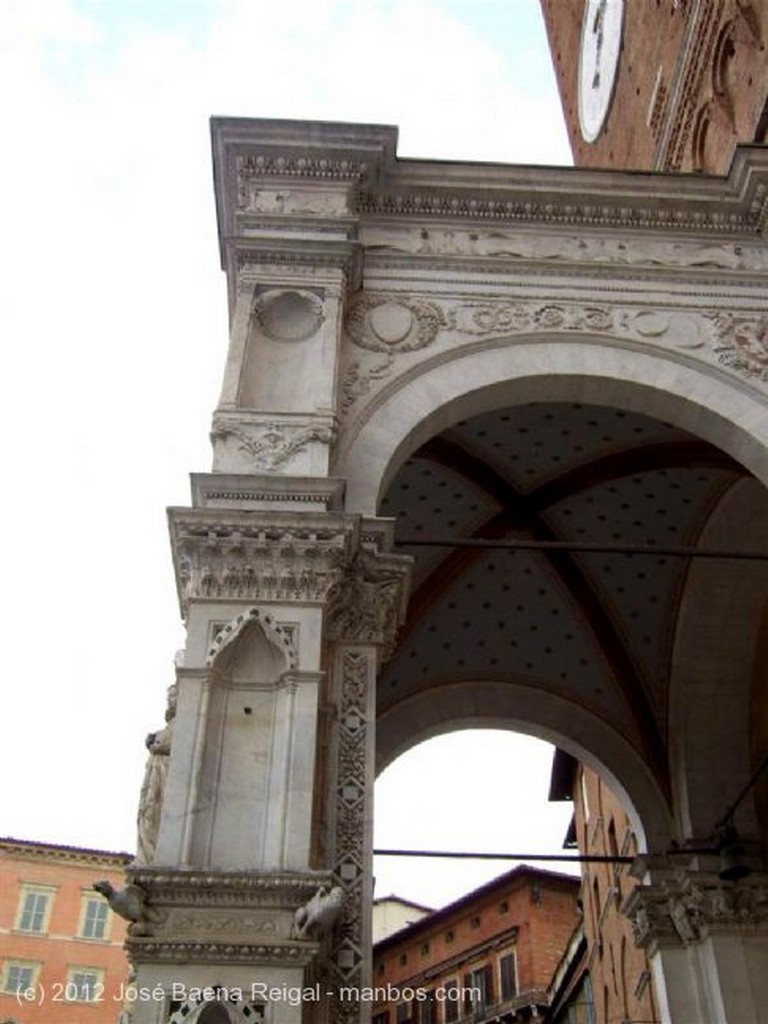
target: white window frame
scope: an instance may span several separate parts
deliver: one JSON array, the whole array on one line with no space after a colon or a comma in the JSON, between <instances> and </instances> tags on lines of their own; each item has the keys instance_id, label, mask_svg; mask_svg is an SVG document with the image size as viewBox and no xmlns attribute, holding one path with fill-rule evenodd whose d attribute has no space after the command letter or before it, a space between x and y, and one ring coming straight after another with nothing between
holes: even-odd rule
<instances>
[{"instance_id":1,"label":"white window frame","mask_svg":"<svg viewBox=\"0 0 768 1024\"><path fill-rule=\"evenodd\" d=\"M104 986L104 969L89 966L77 965L68 967L66 985L64 991L66 1002L93 1003L99 1001L100 996L97 992L92 998L82 998L78 996L72 997L72 987L78 987L83 983L76 980L77 975L88 976L93 980L85 983L95 986Z\"/></svg>"},{"instance_id":2,"label":"white window frame","mask_svg":"<svg viewBox=\"0 0 768 1024\"><path fill-rule=\"evenodd\" d=\"M109 906L106 900L97 894L89 892L84 892L81 897L81 905L77 937L91 942L108 941L111 928L111 914ZM88 922L88 911L91 904L105 908L102 933L97 935L85 933Z\"/></svg>"},{"instance_id":3,"label":"white window frame","mask_svg":"<svg viewBox=\"0 0 768 1024\"><path fill-rule=\"evenodd\" d=\"M3 994L16 996L18 988L12 988L10 984L10 974L12 969L16 968L23 971L31 971L29 982L22 988L34 988L37 984L41 966L41 962L18 959L9 959L4 962L2 974L2 982L0 989Z\"/></svg>"},{"instance_id":4,"label":"white window frame","mask_svg":"<svg viewBox=\"0 0 768 1024\"><path fill-rule=\"evenodd\" d=\"M515 998L520 994L516 947L512 947L504 950L499 954L497 962L498 966L498 1002L501 1003L511 998ZM512 996L505 996L503 992L503 981L501 961L508 957L512 957L514 965L514 981L515 991Z\"/></svg>"},{"instance_id":5,"label":"white window frame","mask_svg":"<svg viewBox=\"0 0 768 1024\"><path fill-rule=\"evenodd\" d=\"M22 883L20 890L16 917L14 925L14 931L28 935L44 935L48 933L50 920L54 899L57 889L53 886L49 886L32 883ZM46 897L46 902L40 929L22 927L27 901L29 896Z\"/></svg>"}]
</instances>

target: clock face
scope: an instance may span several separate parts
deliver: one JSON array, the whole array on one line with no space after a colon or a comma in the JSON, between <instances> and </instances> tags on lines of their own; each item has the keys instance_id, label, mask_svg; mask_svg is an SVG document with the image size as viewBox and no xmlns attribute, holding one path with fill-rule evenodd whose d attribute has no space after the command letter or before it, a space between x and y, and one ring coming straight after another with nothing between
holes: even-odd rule
<instances>
[{"instance_id":1,"label":"clock face","mask_svg":"<svg viewBox=\"0 0 768 1024\"><path fill-rule=\"evenodd\" d=\"M611 104L621 49L624 8L624 0L586 0L582 28L578 84L578 110L581 133L585 141L593 142L601 132Z\"/></svg>"}]
</instances>

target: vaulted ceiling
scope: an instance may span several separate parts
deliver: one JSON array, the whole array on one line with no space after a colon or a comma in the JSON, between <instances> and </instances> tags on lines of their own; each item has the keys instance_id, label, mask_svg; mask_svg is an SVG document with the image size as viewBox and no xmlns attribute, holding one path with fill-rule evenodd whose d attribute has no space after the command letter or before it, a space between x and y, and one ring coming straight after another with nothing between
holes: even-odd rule
<instances>
[{"instance_id":1,"label":"vaulted ceiling","mask_svg":"<svg viewBox=\"0 0 768 1024\"><path fill-rule=\"evenodd\" d=\"M565 697L618 726L629 737L642 737L648 752L660 757L667 730L667 684L677 607L691 559L667 554L500 550L416 546L402 542L455 538L528 538L614 545L693 546L720 499L746 471L725 454L680 429L625 410L587 405L539 403L498 410L460 422L425 444L400 468L381 504L380 515L395 517L398 549L415 557L414 581L407 622L379 684L379 712L418 692L450 681L479 679L522 682Z\"/></svg>"}]
</instances>

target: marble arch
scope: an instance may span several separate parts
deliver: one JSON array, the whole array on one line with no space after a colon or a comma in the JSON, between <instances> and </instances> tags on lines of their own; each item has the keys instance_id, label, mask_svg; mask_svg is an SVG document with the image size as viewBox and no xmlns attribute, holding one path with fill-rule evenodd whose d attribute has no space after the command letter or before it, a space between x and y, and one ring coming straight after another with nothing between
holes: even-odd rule
<instances>
[{"instance_id":1,"label":"marble arch","mask_svg":"<svg viewBox=\"0 0 768 1024\"><path fill-rule=\"evenodd\" d=\"M768 583L764 560L746 572L654 554L652 563L607 550L614 543L768 548L764 525L768 468L768 152L758 147L738 150L727 178L463 164L398 159L396 129L381 126L216 118L211 132L220 250L229 290L230 339L212 431L213 471L192 474L192 507L169 510L174 568L188 642L177 664L178 701L155 859L129 872L158 914L128 939L138 985L153 989L271 986L279 993L318 979L325 996L301 1007L302 1024L368 1024L371 1005L338 995L369 980L373 777L377 753L385 761L420 736L467 722L520 725L557 739L607 772L631 799L652 851L698 840L760 755L761 726L750 722ZM652 958L663 1023L768 1024L768 903L764 824L751 796L737 822L751 850L753 873L736 888L718 878L712 857L654 858L627 911ZM456 538L595 539L601 552L427 552L410 543L421 531ZM341 916L327 933L298 939L291 922L322 890L343 891ZM270 1024L297 1024L296 1007L278 995L264 1009ZM137 1004L133 1024L168 1024L168 1003ZM252 608L279 625L279 643L254 625ZM218 650L215 634L229 622L233 643Z\"/></svg>"},{"instance_id":2,"label":"marble arch","mask_svg":"<svg viewBox=\"0 0 768 1024\"><path fill-rule=\"evenodd\" d=\"M478 352L473 345L423 365L394 381L363 410L342 441L335 471L347 481L347 505L352 510L374 515L385 487L404 458L421 443L456 420L504 405L535 401L582 401L639 411L695 433L733 456L763 482L768 485L768 419L765 415L765 396L661 353L637 351L605 342L553 336L533 341L501 338Z\"/></svg>"},{"instance_id":3,"label":"marble arch","mask_svg":"<svg viewBox=\"0 0 768 1024\"><path fill-rule=\"evenodd\" d=\"M599 772L622 798L631 816L641 847L645 849L664 849L673 830L667 801L635 750L604 723L556 695L507 682L474 680L454 683L418 694L377 718L377 771L381 771L390 763L413 746L435 736L461 729L494 728L530 734L561 747ZM627 791L625 779L632 788Z\"/></svg>"}]
</instances>

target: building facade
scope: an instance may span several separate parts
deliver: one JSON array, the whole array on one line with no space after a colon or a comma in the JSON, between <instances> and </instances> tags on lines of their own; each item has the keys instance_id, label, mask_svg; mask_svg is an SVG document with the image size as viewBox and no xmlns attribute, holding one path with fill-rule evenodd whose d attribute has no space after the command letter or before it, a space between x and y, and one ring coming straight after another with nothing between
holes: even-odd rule
<instances>
[{"instance_id":1,"label":"building facade","mask_svg":"<svg viewBox=\"0 0 768 1024\"><path fill-rule=\"evenodd\" d=\"M371 1005L348 995L371 986L372 790L376 771L423 738L468 725L522 728L552 740L606 778L627 809L649 871L628 901L636 936L649 954L661 1020L749 1024L768 1021L768 887L763 856L766 810L751 788L735 816L740 835L753 852L752 875L734 884L719 878L711 830L762 761L768 711L764 652L768 574L768 373L766 369L768 152L738 149L727 176L641 175L613 170L504 167L398 159L395 129L368 125L217 119L212 127L221 258L229 282L230 340L212 432L213 470L193 475L191 506L169 510L174 567L187 635L153 784L146 787L144 858L128 875L144 894L145 910L127 940L139 984L164 998L135 1006L134 1024L269 1020L269 1024L297 1024L298 1009L282 994L315 981L301 1008L302 1024L368 1022ZM684 863L667 851L703 848Z\"/></svg>"},{"instance_id":2,"label":"building facade","mask_svg":"<svg viewBox=\"0 0 768 1024\"><path fill-rule=\"evenodd\" d=\"M579 969L571 983L574 1003L586 1003L585 991L593 1003L593 1024L611 1024L618 1021L658 1021L658 1012L646 950L637 947L631 921L623 909L639 882L630 872L631 865L617 858L635 858L638 852L637 838L626 810L598 774L558 749L553 763L551 799L573 801L574 815L567 843L584 855L618 859L583 863L581 901L584 914Z\"/></svg>"},{"instance_id":3,"label":"building facade","mask_svg":"<svg viewBox=\"0 0 768 1024\"><path fill-rule=\"evenodd\" d=\"M637 3L630 0L540 0L575 162L581 166L667 171L692 171L727 174L737 143L765 143L768 124L768 10L759 0L649 0Z\"/></svg>"},{"instance_id":4,"label":"building facade","mask_svg":"<svg viewBox=\"0 0 768 1024\"><path fill-rule=\"evenodd\" d=\"M127 854L0 838L0 1020L23 1024L114 1024L126 1006L125 993L129 969L123 948L127 922L113 914L104 897L93 889L94 881L109 880L117 890L124 886L124 869L132 858Z\"/></svg>"},{"instance_id":5,"label":"building facade","mask_svg":"<svg viewBox=\"0 0 768 1024\"><path fill-rule=\"evenodd\" d=\"M373 982L376 998L372 1018L374 1024L455 1024L466 1022L542 1020L547 1007L547 990L555 968L580 917L577 880L570 876L519 866L456 901L374 945Z\"/></svg>"},{"instance_id":6,"label":"building facade","mask_svg":"<svg viewBox=\"0 0 768 1024\"><path fill-rule=\"evenodd\" d=\"M374 945L394 933L398 932L433 912L434 908L429 907L395 896L395 895L373 899L372 916L372 940Z\"/></svg>"}]
</instances>

